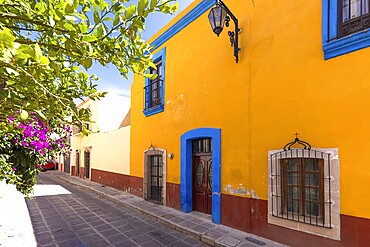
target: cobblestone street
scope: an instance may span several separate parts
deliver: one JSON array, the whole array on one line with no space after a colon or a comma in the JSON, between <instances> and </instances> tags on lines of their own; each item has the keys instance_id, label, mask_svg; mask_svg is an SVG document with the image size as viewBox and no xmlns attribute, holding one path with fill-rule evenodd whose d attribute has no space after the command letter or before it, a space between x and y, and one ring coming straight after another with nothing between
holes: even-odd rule
<instances>
[{"instance_id":1,"label":"cobblestone street","mask_svg":"<svg viewBox=\"0 0 370 247\"><path fill-rule=\"evenodd\" d=\"M100 247L111 246L122 246L126 247L135 246L146 246L150 247L161 246L207 246L199 241L193 239L186 235L169 228L151 219L146 217L138 212L134 212L120 205L110 201L94 193L70 184L60 179L53 177L52 173L46 172L38 175L38 184L58 184L72 193L70 194L48 196L40 196L33 199L26 199L38 246L63 246L67 247L78 246Z\"/></svg>"}]
</instances>

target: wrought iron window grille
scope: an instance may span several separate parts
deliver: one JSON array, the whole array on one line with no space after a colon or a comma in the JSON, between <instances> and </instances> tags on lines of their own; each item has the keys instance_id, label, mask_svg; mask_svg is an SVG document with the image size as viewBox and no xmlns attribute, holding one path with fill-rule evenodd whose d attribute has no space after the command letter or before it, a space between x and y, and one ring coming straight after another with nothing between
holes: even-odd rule
<instances>
[{"instance_id":1,"label":"wrought iron window grille","mask_svg":"<svg viewBox=\"0 0 370 247\"><path fill-rule=\"evenodd\" d=\"M361 31L370 28L370 14L369 10L370 6L370 0L359 0L355 1L347 0L334 0L338 2L338 38L339 38Z\"/></svg>"},{"instance_id":2,"label":"wrought iron window grille","mask_svg":"<svg viewBox=\"0 0 370 247\"><path fill-rule=\"evenodd\" d=\"M309 143L299 140L297 136L294 141L287 144L282 151L271 154L270 161L270 189L272 216L303 223L328 228L332 228L332 215L331 182L332 178L330 168L331 157L330 153L326 153L318 150L312 150ZM290 148L296 143L301 144L304 148Z\"/></svg>"},{"instance_id":3,"label":"wrought iron window grille","mask_svg":"<svg viewBox=\"0 0 370 247\"><path fill-rule=\"evenodd\" d=\"M295 136L296 136L295 140L285 145L283 149L286 151L286 150L290 150L293 145L297 143L302 145L304 149L309 149L309 150L311 149L311 145L308 143L299 139L298 137L298 133L296 133Z\"/></svg>"},{"instance_id":4,"label":"wrought iron window grille","mask_svg":"<svg viewBox=\"0 0 370 247\"><path fill-rule=\"evenodd\" d=\"M212 139L210 138L202 138L204 139L199 139L193 140L192 145L192 150L193 154L210 153L212 153Z\"/></svg>"},{"instance_id":5,"label":"wrought iron window grille","mask_svg":"<svg viewBox=\"0 0 370 247\"><path fill-rule=\"evenodd\" d=\"M150 201L158 204L162 204L163 182L163 163L162 156L160 155L152 155L150 156L149 157L149 163L150 165L149 170L150 174L149 179L150 189L150 193L148 199Z\"/></svg>"},{"instance_id":6,"label":"wrought iron window grille","mask_svg":"<svg viewBox=\"0 0 370 247\"><path fill-rule=\"evenodd\" d=\"M159 76L154 80L150 81L150 84L146 85L144 88L144 110L150 109L157 106L162 104L161 94L162 88L162 82L163 82L160 76Z\"/></svg>"}]
</instances>

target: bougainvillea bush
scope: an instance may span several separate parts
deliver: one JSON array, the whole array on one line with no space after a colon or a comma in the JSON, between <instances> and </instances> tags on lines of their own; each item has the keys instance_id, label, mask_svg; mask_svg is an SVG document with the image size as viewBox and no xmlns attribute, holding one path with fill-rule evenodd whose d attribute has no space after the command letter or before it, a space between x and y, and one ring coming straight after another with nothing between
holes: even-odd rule
<instances>
[{"instance_id":1,"label":"bougainvillea bush","mask_svg":"<svg viewBox=\"0 0 370 247\"><path fill-rule=\"evenodd\" d=\"M145 29L146 19L153 12L172 13L177 12L178 4L175 0L75 0L68 1L54 0L43 1L35 0L0 0L0 152L0 179L5 178L8 183L16 184L17 188L26 194L30 192L36 178L37 166L53 155L64 152L68 149L65 139L66 124L72 123L81 127L84 134L88 133L84 123L91 122L89 109L77 109L74 100L90 97L93 101L105 95L97 90L97 76L88 73L93 64L97 63L103 66L112 65L127 79L129 71L152 78L156 76L146 74L149 67L156 67L152 60L152 46L142 39L141 32ZM70 121L66 122L67 117Z\"/></svg>"},{"instance_id":2,"label":"bougainvillea bush","mask_svg":"<svg viewBox=\"0 0 370 247\"><path fill-rule=\"evenodd\" d=\"M18 190L25 194L30 194L36 181L36 175L40 170L40 165L45 163L49 160L62 154L68 155L70 150L68 139L71 135L71 131L69 125L56 125L51 121L42 120L36 117L34 113L29 114L23 110L18 110L16 113L10 116L4 121L0 123L0 180L5 179L7 183L15 184Z\"/></svg>"}]
</instances>

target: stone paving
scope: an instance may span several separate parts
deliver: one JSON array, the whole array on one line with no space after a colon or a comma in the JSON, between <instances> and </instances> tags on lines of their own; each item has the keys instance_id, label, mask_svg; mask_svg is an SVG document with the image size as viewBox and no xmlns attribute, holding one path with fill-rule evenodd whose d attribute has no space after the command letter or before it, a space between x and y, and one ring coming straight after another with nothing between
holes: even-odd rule
<instances>
[{"instance_id":1,"label":"stone paving","mask_svg":"<svg viewBox=\"0 0 370 247\"><path fill-rule=\"evenodd\" d=\"M125 207L112 200L107 200L107 197L94 193L90 190L75 186L57 177L58 172L47 172L38 174L38 184L58 184L72 193L71 194L40 196L26 200L32 223L37 245L41 247L57 246L62 247L86 246L91 247L120 246L124 247L137 246L147 247L176 246L182 247L199 246L207 246L199 240L194 239L187 235L158 222L135 210Z\"/></svg>"},{"instance_id":2,"label":"stone paving","mask_svg":"<svg viewBox=\"0 0 370 247\"><path fill-rule=\"evenodd\" d=\"M167 227L165 231L176 230L178 233L163 238L161 244L165 244L169 246L188 246L190 239L204 243L211 246L222 247L245 247L274 246L281 247L285 245L251 234L221 225L215 224L206 217L202 217L198 214L194 213L184 213L178 210L156 204L146 201L142 198L134 196L128 193L87 180L78 178L58 171L53 171L51 174L69 183L94 192L101 197L116 203L125 208L131 213L145 215L146 217L156 221L156 222L149 225L158 229L159 233L147 234L146 238L155 238L160 237L161 231L163 227ZM187 235L188 239L182 243L174 242L176 238L180 236L181 233ZM145 227L141 227L142 222L137 222L140 229L145 230ZM196 242L192 242L189 246L197 246ZM154 246L147 242L147 245L144 244L140 246ZM136 241L145 241L145 239L141 240L139 236ZM129 236L132 239L137 236ZM82 212L75 211L77 214ZM116 227L114 224L112 227Z\"/></svg>"}]
</instances>

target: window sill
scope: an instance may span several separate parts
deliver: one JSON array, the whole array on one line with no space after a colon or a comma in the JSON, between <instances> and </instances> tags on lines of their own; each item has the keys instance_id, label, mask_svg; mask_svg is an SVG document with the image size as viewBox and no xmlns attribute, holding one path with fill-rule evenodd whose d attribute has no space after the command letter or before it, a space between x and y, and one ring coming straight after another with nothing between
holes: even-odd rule
<instances>
[{"instance_id":1,"label":"window sill","mask_svg":"<svg viewBox=\"0 0 370 247\"><path fill-rule=\"evenodd\" d=\"M370 46L370 29L368 29L361 32L356 33L339 39L331 41L323 45L324 56L325 60L326 60L342 55L361 49L365 48Z\"/></svg>"},{"instance_id":2,"label":"window sill","mask_svg":"<svg viewBox=\"0 0 370 247\"><path fill-rule=\"evenodd\" d=\"M268 214L268 223L274 225L276 225L280 227L288 228L294 230L311 234L336 240L340 241L339 240L341 239L340 232L340 227L336 226L332 228L327 228L309 224L288 219L272 216L271 212L269 213Z\"/></svg>"},{"instance_id":3,"label":"window sill","mask_svg":"<svg viewBox=\"0 0 370 247\"><path fill-rule=\"evenodd\" d=\"M148 117L149 116L159 113L164 111L164 106L162 103L161 105L157 105L151 108L150 108L143 110L144 115Z\"/></svg>"},{"instance_id":4,"label":"window sill","mask_svg":"<svg viewBox=\"0 0 370 247\"><path fill-rule=\"evenodd\" d=\"M330 228L329 226L323 225L323 221L321 216L317 216L317 219L316 216L311 216L311 218L310 220L310 216L307 216L299 215L299 217L297 213L289 213L288 216L285 212L284 214L275 215L271 215L274 217L279 218L286 220L293 221L295 222L308 224L314 226L321 227Z\"/></svg>"}]
</instances>

